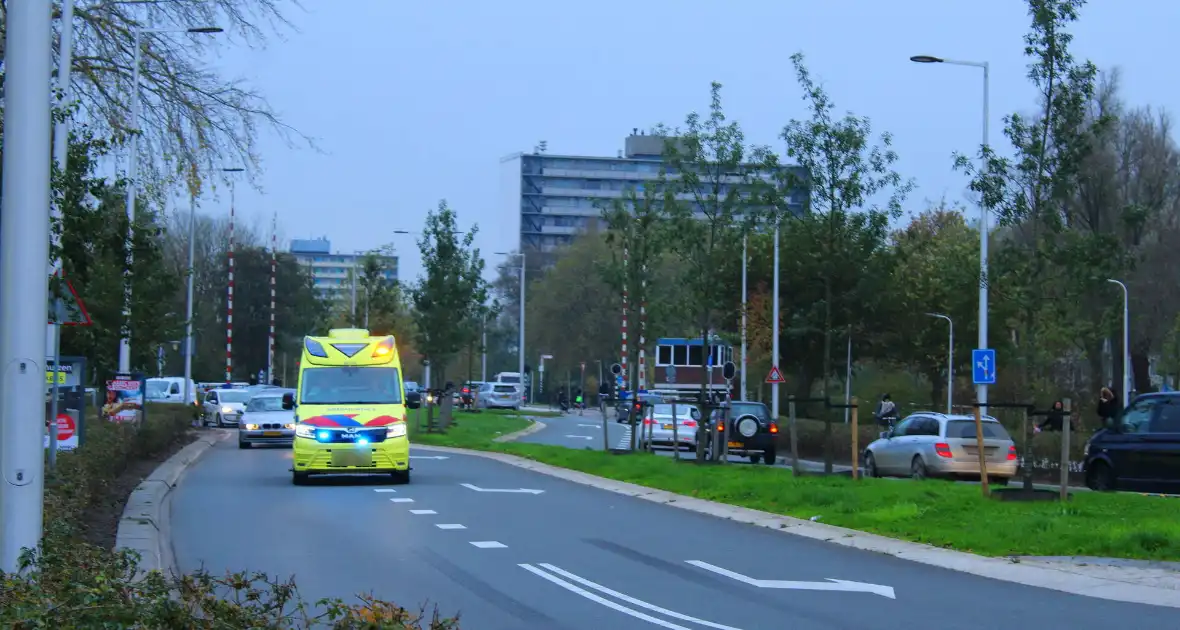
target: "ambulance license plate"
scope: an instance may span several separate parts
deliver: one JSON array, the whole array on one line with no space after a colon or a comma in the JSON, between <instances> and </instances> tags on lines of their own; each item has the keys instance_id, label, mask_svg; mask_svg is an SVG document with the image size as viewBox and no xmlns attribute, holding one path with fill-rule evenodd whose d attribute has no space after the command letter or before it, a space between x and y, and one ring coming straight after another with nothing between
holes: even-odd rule
<instances>
[{"instance_id":1,"label":"ambulance license plate","mask_svg":"<svg viewBox=\"0 0 1180 630\"><path fill-rule=\"evenodd\" d=\"M361 449L334 450L332 453L332 465L339 467L367 467L372 466L372 457L371 452L368 447Z\"/></svg>"}]
</instances>

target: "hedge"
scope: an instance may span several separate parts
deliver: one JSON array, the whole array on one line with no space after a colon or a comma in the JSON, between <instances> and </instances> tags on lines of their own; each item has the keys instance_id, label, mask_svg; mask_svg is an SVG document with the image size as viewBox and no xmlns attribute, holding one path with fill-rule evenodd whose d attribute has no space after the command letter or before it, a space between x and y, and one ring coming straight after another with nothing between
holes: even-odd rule
<instances>
[{"instance_id":1,"label":"hedge","mask_svg":"<svg viewBox=\"0 0 1180 630\"><path fill-rule=\"evenodd\" d=\"M359 595L356 604L330 598L310 603L302 599L293 580L281 581L257 572L230 572L220 577L201 571L170 577L155 571L137 578L139 558L134 552L111 550L85 542L86 516L103 503L123 500L111 491L120 477L133 463L159 456L192 439L192 409L180 406L148 405L146 422L141 427L90 420L85 443L75 451L59 453L56 470L45 489L45 532L40 550L25 553L19 573L0 574L0 627L20 630L43 629L63 630L130 627L154 630L212 629L217 628L288 629L323 627L340 629L447 630L458 628L458 618L442 619L437 612L412 611L368 595Z\"/></svg>"}]
</instances>

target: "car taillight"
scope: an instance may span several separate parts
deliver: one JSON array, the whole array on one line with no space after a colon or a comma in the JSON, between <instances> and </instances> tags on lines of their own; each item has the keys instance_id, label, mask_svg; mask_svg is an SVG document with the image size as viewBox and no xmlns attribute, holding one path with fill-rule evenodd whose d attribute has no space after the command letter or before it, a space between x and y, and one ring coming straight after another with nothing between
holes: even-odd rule
<instances>
[{"instance_id":1,"label":"car taillight","mask_svg":"<svg viewBox=\"0 0 1180 630\"><path fill-rule=\"evenodd\" d=\"M1011 445L1008 452L1007 459L1009 461L1013 461L1017 459L1017 454L1015 445Z\"/></svg>"},{"instance_id":2,"label":"car taillight","mask_svg":"<svg viewBox=\"0 0 1180 630\"><path fill-rule=\"evenodd\" d=\"M769 426L769 432L772 434L777 434L779 431L777 424L772 422Z\"/></svg>"},{"instance_id":3,"label":"car taillight","mask_svg":"<svg viewBox=\"0 0 1180 630\"><path fill-rule=\"evenodd\" d=\"M645 425L649 425L653 424L653 421L650 419L646 418L643 420L643 424Z\"/></svg>"},{"instance_id":4,"label":"car taillight","mask_svg":"<svg viewBox=\"0 0 1180 630\"><path fill-rule=\"evenodd\" d=\"M698 426L697 422L693 420L687 420L682 422L683 426L692 428Z\"/></svg>"},{"instance_id":5,"label":"car taillight","mask_svg":"<svg viewBox=\"0 0 1180 630\"><path fill-rule=\"evenodd\" d=\"M936 443L935 446L936 454L941 457L947 458L951 458L953 457L948 443Z\"/></svg>"},{"instance_id":6,"label":"car taillight","mask_svg":"<svg viewBox=\"0 0 1180 630\"><path fill-rule=\"evenodd\" d=\"M469 388L465 387L464 386L463 391L462 389L463 393L470 393L470 392Z\"/></svg>"}]
</instances>

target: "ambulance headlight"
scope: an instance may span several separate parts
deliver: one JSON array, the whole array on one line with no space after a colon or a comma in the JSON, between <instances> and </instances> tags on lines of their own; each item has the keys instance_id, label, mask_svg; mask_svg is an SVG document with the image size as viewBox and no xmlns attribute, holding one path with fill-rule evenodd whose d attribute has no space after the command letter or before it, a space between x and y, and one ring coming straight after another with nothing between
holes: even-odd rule
<instances>
[{"instance_id":1,"label":"ambulance headlight","mask_svg":"<svg viewBox=\"0 0 1180 630\"><path fill-rule=\"evenodd\" d=\"M315 426L304 424L296 424L295 427L296 436L304 438L315 439Z\"/></svg>"},{"instance_id":2,"label":"ambulance headlight","mask_svg":"<svg viewBox=\"0 0 1180 630\"><path fill-rule=\"evenodd\" d=\"M407 428L404 422L398 422L387 426L386 438L389 439L403 437L407 436Z\"/></svg>"}]
</instances>

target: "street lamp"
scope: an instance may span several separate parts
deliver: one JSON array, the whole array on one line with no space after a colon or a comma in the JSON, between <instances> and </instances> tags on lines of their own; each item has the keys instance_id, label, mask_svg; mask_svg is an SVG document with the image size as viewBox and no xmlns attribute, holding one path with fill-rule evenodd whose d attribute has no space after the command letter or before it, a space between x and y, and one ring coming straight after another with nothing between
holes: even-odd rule
<instances>
[{"instance_id":1,"label":"street lamp","mask_svg":"<svg viewBox=\"0 0 1180 630\"><path fill-rule=\"evenodd\" d=\"M987 208L981 197L980 206L980 268L979 291L979 320L978 347L985 350L988 346L988 241L989 233ZM982 147L985 151L989 144L989 63L945 59L928 55L910 56L910 60L917 63L939 63L980 68L983 72L982 111ZM986 406L988 389L987 385L979 384L977 388L977 402ZM981 167L981 171L987 168L985 162Z\"/></svg>"},{"instance_id":2,"label":"street lamp","mask_svg":"<svg viewBox=\"0 0 1180 630\"><path fill-rule=\"evenodd\" d=\"M519 318L518 367L522 383L525 376L525 316L526 294L526 257L524 251L515 253L501 252L496 252L496 254L510 257L519 257L520 261L519 271L520 285Z\"/></svg>"},{"instance_id":3,"label":"street lamp","mask_svg":"<svg viewBox=\"0 0 1180 630\"><path fill-rule=\"evenodd\" d=\"M143 35L172 33L209 34L221 33L223 28L209 26L184 29L135 29L133 37L133 46L132 89L129 127L132 131L129 148L128 180L126 198L126 210L128 221L126 241L127 254L124 275L124 306L123 310L124 324L119 347L119 371L125 373L130 372L130 347L131 285L130 278L131 272L136 198L138 183L138 157L139 113L141 104L140 89L141 66Z\"/></svg>"},{"instance_id":4,"label":"street lamp","mask_svg":"<svg viewBox=\"0 0 1180 630\"><path fill-rule=\"evenodd\" d=\"M1131 363L1129 341L1129 293L1125 284L1119 280L1111 279L1107 279L1107 282L1118 285L1122 289L1124 298L1123 309L1123 360L1124 366L1122 399L1124 408L1129 406L1131 386Z\"/></svg>"},{"instance_id":5,"label":"street lamp","mask_svg":"<svg viewBox=\"0 0 1180 630\"><path fill-rule=\"evenodd\" d=\"M953 355L954 351L953 346L954 341L953 328L953 322L951 318L945 314L933 313L926 313L926 315L935 318L942 319L948 322L949 330L947 370L947 414L951 415L953 406L953 377L954 373L953 364Z\"/></svg>"}]
</instances>

